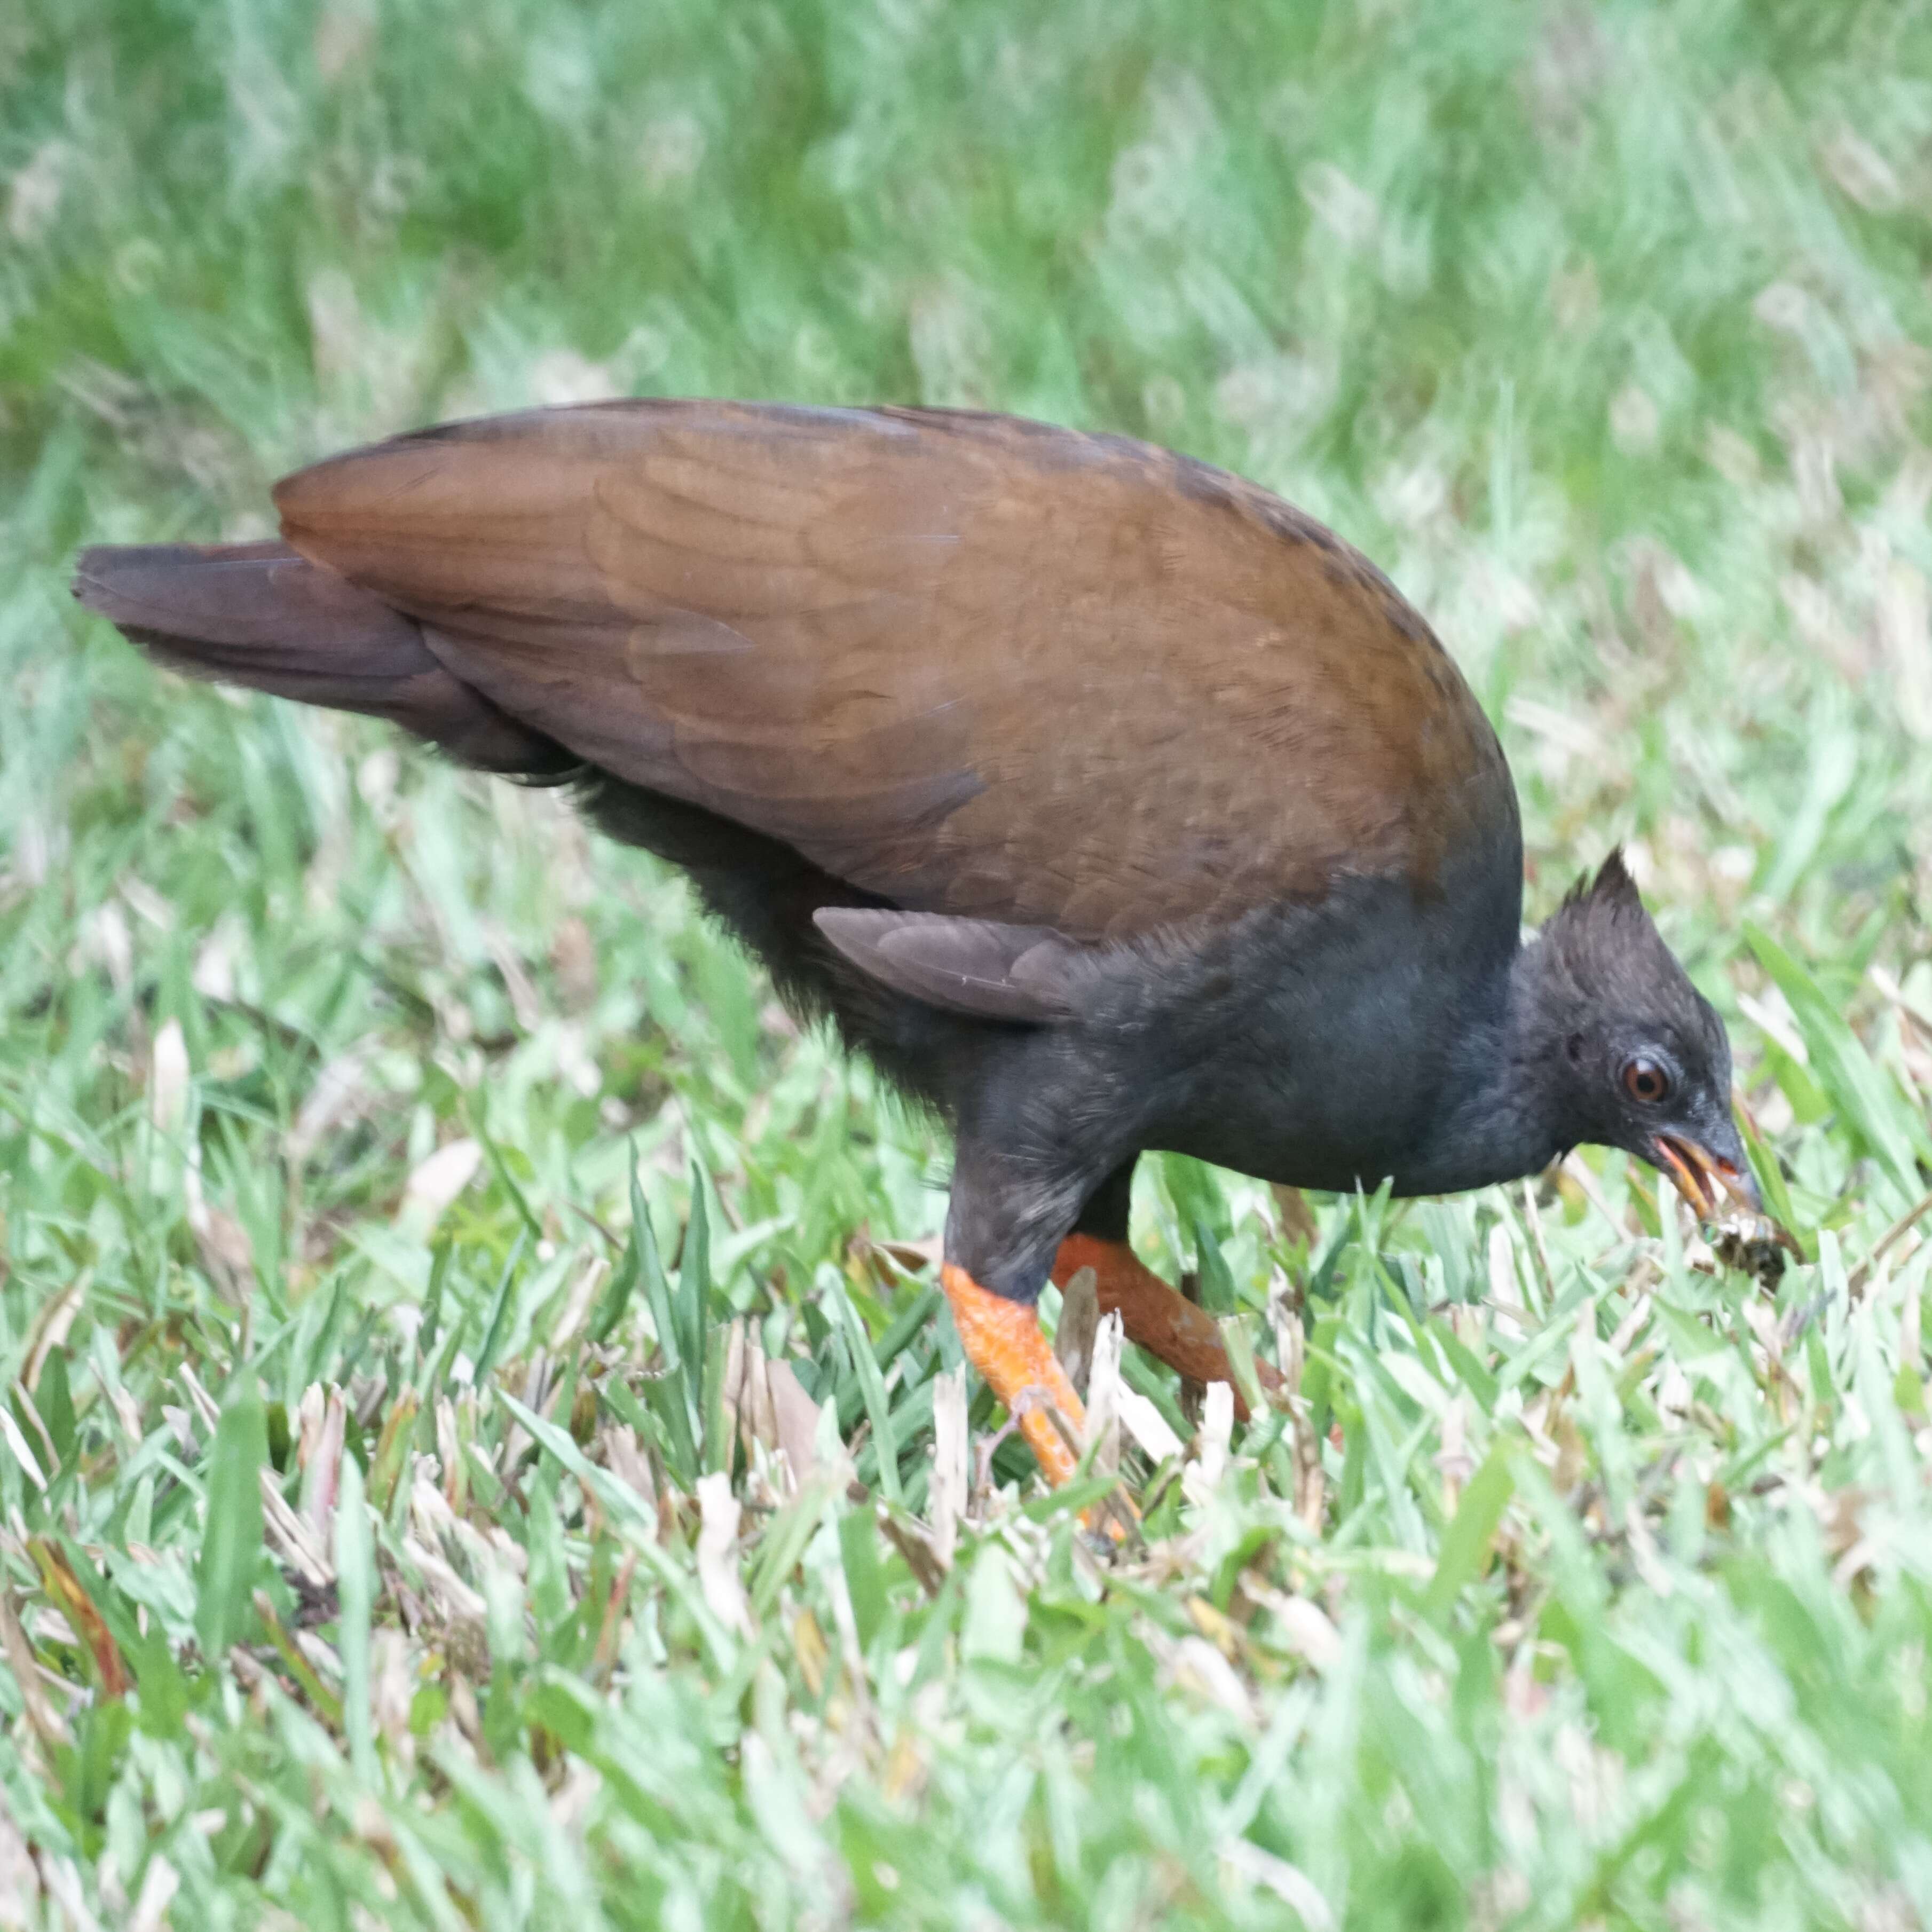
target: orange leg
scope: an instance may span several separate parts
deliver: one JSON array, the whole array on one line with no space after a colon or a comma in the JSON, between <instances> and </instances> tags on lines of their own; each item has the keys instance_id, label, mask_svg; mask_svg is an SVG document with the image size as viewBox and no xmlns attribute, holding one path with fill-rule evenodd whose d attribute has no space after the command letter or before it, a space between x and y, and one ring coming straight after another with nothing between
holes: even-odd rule
<instances>
[{"instance_id":1,"label":"orange leg","mask_svg":"<svg viewBox=\"0 0 1932 1932\"><path fill-rule=\"evenodd\" d=\"M1062 1288L1082 1267L1095 1272L1098 1304L1102 1315L1118 1312L1126 1337L1193 1381L1232 1381L1230 1364L1216 1321L1141 1263L1130 1245L1076 1232L1062 1242L1053 1266L1052 1279ZM1277 1385L1280 1376L1270 1364L1256 1360L1256 1372L1264 1390ZM1246 1420L1247 1408L1236 1390L1236 1414Z\"/></svg>"},{"instance_id":2,"label":"orange leg","mask_svg":"<svg viewBox=\"0 0 1932 1932\"><path fill-rule=\"evenodd\" d=\"M1073 1475L1078 1460L1047 1412L1048 1404L1058 1409L1078 1434L1084 1428L1084 1410L1039 1327L1036 1310L982 1288L962 1268L949 1262L942 1268L941 1278L965 1354L1014 1418L1051 1484L1058 1487Z\"/></svg>"}]
</instances>

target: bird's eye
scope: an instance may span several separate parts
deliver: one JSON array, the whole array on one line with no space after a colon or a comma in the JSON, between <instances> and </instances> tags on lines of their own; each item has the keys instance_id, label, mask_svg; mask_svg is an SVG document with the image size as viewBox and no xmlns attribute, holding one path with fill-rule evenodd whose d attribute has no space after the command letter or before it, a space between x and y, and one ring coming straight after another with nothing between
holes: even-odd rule
<instances>
[{"instance_id":1,"label":"bird's eye","mask_svg":"<svg viewBox=\"0 0 1932 1932\"><path fill-rule=\"evenodd\" d=\"M1633 1100L1646 1105L1656 1105L1668 1097L1672 1084L1668 1071L1656 1060L1640 1054L1625 1062L1621 1076L1625 1091Z\"/></svg>"}]
</instances>

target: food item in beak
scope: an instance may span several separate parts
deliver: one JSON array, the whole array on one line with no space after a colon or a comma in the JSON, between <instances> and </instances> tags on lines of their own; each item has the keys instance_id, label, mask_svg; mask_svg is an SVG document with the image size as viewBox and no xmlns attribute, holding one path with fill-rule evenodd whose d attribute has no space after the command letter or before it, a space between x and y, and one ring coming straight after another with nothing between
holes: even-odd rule
<instances>
[{"instance_id":1,"label":"food item in beak","mask_svg":"<svg viewBox=\"0 0 1932 1932\"><path fill-rule=\"evenodd\" d=\"M1712 1229L1712 1250L1722 1265L1752 1276L1766 1293L1774 1292L1786 1268L1786 1249L1804 1258L1793 1238L1780 1225L1765 1215L1740 1215L1727 1216Z\"/></svg>"},{"instance_id":2,"label":"food item in beak","mask_svg":"<svg viewBox=\"0 0 1932 1932\"><path fill-rule=\"evenodd\" d=\"M1792 1234L1765 1212L1760 1190L1748 1169L1712 1154L1694 1142L1673 1135L1659 1135L1656 1144L1657 1162L1701 1221L1714 1227L1713 1251L1724 1264L1752 1275L1767 1290L1774 1288L1784 1270L1784 1250L1802 1262L1804 1252Z\"/></svg>"}]
</instances>

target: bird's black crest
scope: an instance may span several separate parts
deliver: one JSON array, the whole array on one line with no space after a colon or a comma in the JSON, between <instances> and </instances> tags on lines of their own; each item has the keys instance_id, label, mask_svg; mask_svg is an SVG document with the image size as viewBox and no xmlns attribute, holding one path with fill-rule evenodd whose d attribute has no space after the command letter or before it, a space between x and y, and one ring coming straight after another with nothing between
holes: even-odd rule
<instances>
[{"instance_id":1,"label":"bird's black crest","mask_svg":"<svg viewBox=\"0 0 1932 1932\"><path fill-rule=\"evenodd\" d=\"M1586 874L1576 882L1543 929L1541 938L1552 978L1581 993L1610 1000L1628 1011L1696 1006L1688 982L1652 922L1620 848L1616 848L1593 876Z\"/></svg>"},{"instance_id":2,"label":"bird's black crest","mask_svg":"<svg viewBox=\"0 0 1932 1932\"><path fill-rule=\"evenodd\" d=\"M1640 894L1620 847L1613 848L1594 877L1586 872L1580 875L1565 896L1559 910L1567 912L1586 905L1600 906L1607 911L1616 908L1642 911Z\"/></svg>"}]
</instances>

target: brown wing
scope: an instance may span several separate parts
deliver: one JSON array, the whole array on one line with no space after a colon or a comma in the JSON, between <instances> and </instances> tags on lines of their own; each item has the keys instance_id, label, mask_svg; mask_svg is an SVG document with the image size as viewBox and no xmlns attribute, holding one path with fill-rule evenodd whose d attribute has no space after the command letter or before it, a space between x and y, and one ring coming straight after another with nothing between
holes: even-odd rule
<instances>
[{"instance_id":1,"label":"brown wing","mask_svg":"<svg viewBox=\"0 0 1932 1932\"><path fill-rule=\"evenodd\" d=\"M424 431L328 460L285 480L276 494L289 542L421 620L436 657L503 710L596 765L783 838L835 874L906 907L1102 938L1325 888L1339 873L1404 874L1426 888L1451 850L1514 830L1515 799L1494 734L1426 625L1358 554L1283 502L1234 478L1142 445L988 416L644 400L532 412Z\"/></svg>"}]
</instances>

